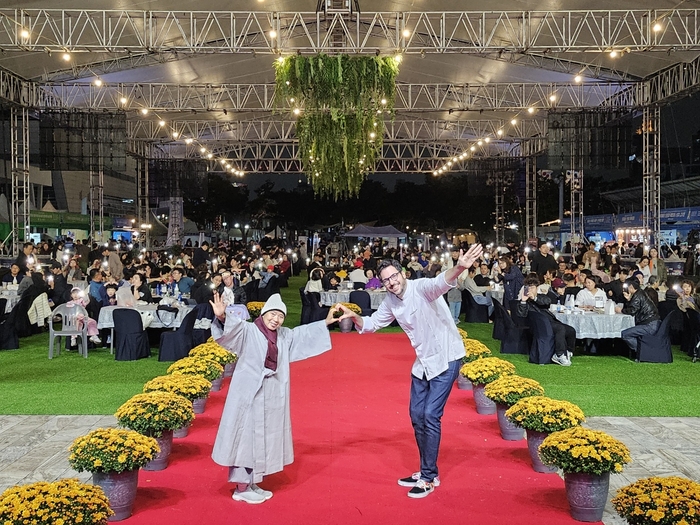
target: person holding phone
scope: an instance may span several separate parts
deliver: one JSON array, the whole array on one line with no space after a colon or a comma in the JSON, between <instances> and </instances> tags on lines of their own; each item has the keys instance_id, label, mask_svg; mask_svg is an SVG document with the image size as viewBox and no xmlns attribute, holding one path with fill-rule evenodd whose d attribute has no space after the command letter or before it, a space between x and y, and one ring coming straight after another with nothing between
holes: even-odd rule
<instances>
[{"instance_id":1,"label":"person holding phone","mask_svg":"<svg viewBox=\"0 0 700 525\"><path fill-rule=\"evenodd\" d=\"M641 287L641 285L636 278L629 278L625 284L624 295L627 303L621 308L617 307L616 312L634 316L635 320L635 326L622 331L621 336L630 349L630 358L638 359L638 346L639 342L644 335L657 333L660 323L660 317L657 308Z\"/></svg>"}]
</instances>

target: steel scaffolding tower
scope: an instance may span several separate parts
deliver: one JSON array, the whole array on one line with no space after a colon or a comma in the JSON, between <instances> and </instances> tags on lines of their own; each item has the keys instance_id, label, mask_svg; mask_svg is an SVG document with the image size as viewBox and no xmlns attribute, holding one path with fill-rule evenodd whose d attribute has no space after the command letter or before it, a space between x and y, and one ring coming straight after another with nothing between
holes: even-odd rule
<instances>
[{"instance_id":1,"label":"steel scaffolding tower","mask_svg":"<svg viewBox=\"0 0 700 525\"><path fill-rule=\"evenodd\" d=\"M585 238L584 214L583 207L583 170L573 169L566 173L570 176L571 188L571 233L573 242L579 242Z\"/></svg>"},{"instance_id":2,"label":"steel scaffolding tower","mask_svg":"<svg viewBox=\"0 0 700 525\"><path fill-rule=\"evenodd\" d=\"M537 184L536 159L533 155L525 158L526 170L526 239L531 239L537 237Z\"/></svg>"},{"instance_id":3,"label":"steel scaffolding tower","mask_svg":"<svg viewBox=\"0 0 700 525\"><path fill-rule=\"evenodd\" d=\"M102 242L104 229L104 172L102 144L96 125L93 129L97 136L92 138L92 154L89 177L90 185L90 236L92 241Z\"/></svg>"},{"instance_id":4,"label":"steel scaffolding tower","mask_svg":"<svg viewBox=\"0 0 700 525\"><path fill-rule=\"evenodd\" d=\"M644 234L649 246L660 246L660 133L660 107L656 105L651 107L644 106L642 127L643 141L643 222Z\"/></svg>"},{"instance_id":5,"label":"steel scaffolding tower","mask_svg":"<svg viewBox=\"0 0 700 525\"><path fill-rule=\"evenodd\" d=\"M17 256L20 249L20 241L27 242L29 238L30 228L30 214L29 165L29 122L28 109L24 107L13 107L11 109L11 165L12 187L12 215L11 219L12 233L12 254Z\"/></svg>"},{"instance_id":6,"label":"steel scaffolding tower","mask_svg":"<svg viewBox=\"0 0 700 525\"><path fill-rule=\"evenodd\" d=\"M168 230L168 234L166 242L167 246L181 245L183 233L183 197L172 197L169 203Z\"/></svg>"}]
</instances>

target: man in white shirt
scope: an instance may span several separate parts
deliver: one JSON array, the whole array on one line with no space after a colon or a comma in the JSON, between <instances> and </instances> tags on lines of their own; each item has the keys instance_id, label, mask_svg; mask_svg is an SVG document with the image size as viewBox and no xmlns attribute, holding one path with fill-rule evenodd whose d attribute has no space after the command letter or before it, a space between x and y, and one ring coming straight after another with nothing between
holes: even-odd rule
<instances>
[{"instance_id":1,"label":"man in white shirt","mask_svg":"<svg viewBox=\"0 0 700 525\"><path fill-rule=\"evenodd\" d=\"M453 267L431 279L406 280L399 262L394 260L385 260L377 267L377 273L388 294L375 313L368 317L361 317L340 304L343 314L340 318L352 318L356 328L360 334L373 332L387 326L395 319L407 334L416 352L416 359L411 370L412 380L410 399L410 415L420 455L420 472L398 480L399 485L412 487L407 496L413 498L421 498L429 495L440 482L438 475L437 462L441 432L441 418L453 384L458 374L464 352L464 347L447 304L441 296L456 286L458 276L473 265L483 251L482 246L475 244L464 254L461 250Z\"/></svg>"}]
</instances>

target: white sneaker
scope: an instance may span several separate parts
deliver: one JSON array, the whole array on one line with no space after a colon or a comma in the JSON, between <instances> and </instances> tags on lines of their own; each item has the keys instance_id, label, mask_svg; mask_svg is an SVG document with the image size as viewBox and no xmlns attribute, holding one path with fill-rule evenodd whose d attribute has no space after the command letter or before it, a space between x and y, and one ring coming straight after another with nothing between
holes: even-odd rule
<instances>
[{"instance_id":1,"label":"white sneaker","mask_svg":"<svg viewBox=\"0 0 700 525\"><path fill-rule=\"evenodd\" d=\"M411 476L406 478L402 478L398 480L398 484L401 486L413 487L417 484L421 477L421 472L414 472ZM440 481L439 476L434 478L432 483L436 487L440 486Z\"/></svg>"},{"instance_id":2,"label":"white sneaker","mask_svg":"<svg viewBox=\"0 0 700 525\"><path fill-rule=\"evenodd\" d=\"M266 498L262 495L256 492L249 486L245 491L241 492L236 488L231 498L236 501L242 501L251 504L260 504L266 501Z\"/></svg>"},{"instance_id":3,"label":"white sneaker","mask_svg":"<svg viewBox=\"0 0 700 525\"><path fill-rule=\"evenodd\" d=\"M92 342L97 345L101 344L101 339L96 335L92 335L94 336L90 336L89 340Z\"/></svg>"},{"instance_id":4,"label":"white sneaker","mask_svg":"<svg viewBox=\"0 0 700 525\"><path fill-rule=\"evenodd\" d=\"M251 484L250 488L256 493L264 497L266 501L267 500L270 499L273 495L274 494L270 491L265 490L261 488L255 484Z\"/></svg>"},{"instance_id":5,"label":"white sneaker","mask_svg":"<svg viewBox=\"0 0 700 525\"><path fill-rule=\"evenodd\" d=\"M562 366L571 366L571 362L567 355L563 354L559 356L555 354L551 357L553 362Z\"/></svg>"}]
</instances>

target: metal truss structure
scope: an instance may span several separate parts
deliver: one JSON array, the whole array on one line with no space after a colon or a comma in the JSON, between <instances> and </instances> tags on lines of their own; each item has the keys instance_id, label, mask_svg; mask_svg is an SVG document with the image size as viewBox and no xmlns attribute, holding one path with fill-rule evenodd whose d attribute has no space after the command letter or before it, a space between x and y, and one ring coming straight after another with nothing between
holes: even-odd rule
<instances>
[{"instance_id":1,"label":"metal truss structure","mask_svg":"<svg viewBox=\"0 0 700 525\"><path fill-rule=\"evenodd\" d=\"M642 127L643 143L643 225L649 244L658 247L661 240L660 233L661 229L660 220L660 197L661 193L660 182L660 137L661 133L660 122L660 108L656 106L644 108Z\"/></svg>"},{"instance_id":2,"label":"metal truss structure","mask_svg":"<svg viewBox=\"0 0 700 525\"><path fill-rule=\"evenodd\" d=\"M397 112L468 111L515 111L533 109L633 108L639 106L638 98L642 94L634 89L635 84L618 82L596 82L578 83L563 83L418 84L396 83L395 108ZM44 99L54 107L76 108L113 111L146 109L157 112L175 111L240 112L272 112L276 110L274 84L191 84L135 83L103 84L98 87L92 83L42 83L41 88L47 92Z\"/></svg>"},{"instance_id":3,"label":"metal truss structure","mask_svg":"<svg viewBox=\"0 0 700 525\"><path fill-rule=\"evenodd\" d=\"M127 121L127 136L133 141L162 142L178 142L183 143L188 139L194 139L199 143L248 141L287 142L295 140L296 121L272 120L235 121L228 122L214 121L179 120L170 121L162 125L158 121L140 119ZM547 122L543 120L526 119L517 121L513 124L503 120L404 120L386 121L384 137L384 141L400 141L405 143L420 141L457 141L473 140L489 137L495 142L508 142L521 141L536 136L545 137L547 133Z\"/></svg>"},{"instance_id":4,"label":"metal truss structure","mask_svg":"<svg viewBox=\"0 0 700 525\"><path fill-rule=\"evenodd\" d=\"M169 11L53 9L0 9L0 49L13 50L72 52L135 52L235 53L255 51L259 53L304 52L314 53L331 52L364 53L387 52L420 53L434 52L441 53L532 52L545 54L563 52L599 53L616 49L622 52L654 50L700 50L700 9L629 10L400 12L361 13L297 12ZM341 34L342 48L336 46Z\"/></svg>"},{"instance_id":5,"label":"metal truss structure","mask_svg":"<svg viewBox=\"0 0 700 525\"><path fill-rule=\"evenodd\" d=\"M526 208L526 239L537 238L537 178L536 159L533 155L525 158L525 172L526 182L525 186Z\"/></svg>"},{"instance_id":6,"label":"metal truss structure","mask_svg":"<svg viewBox=\"0 0 700 525\"><path fill-rule=\"evenodd\" d=\"M30 232L30 200L29 177L29 115L26 107L16 107L12 106L10 115L12 195L11 234L13 255L18 256L20 249L20 241L28 242Z\"/></svg>"},{"instance_id":7,"label":"metal truss structure","mask_svg":"<svg viewBox=\"0 0 700 525\"><path fill-rule=\"evenodd\" d=\"M92 155L95 162L91 163L89 175L90 215L90 238L98 242L103 241L104 225L104 164L102 148L102 143L93 140L93 148L99 150Z\"/></svg>"}]
</instances>

